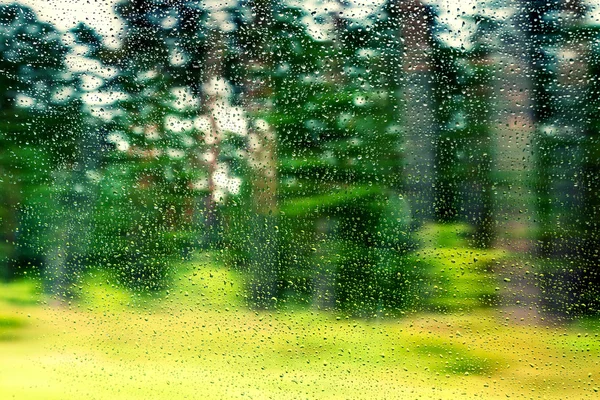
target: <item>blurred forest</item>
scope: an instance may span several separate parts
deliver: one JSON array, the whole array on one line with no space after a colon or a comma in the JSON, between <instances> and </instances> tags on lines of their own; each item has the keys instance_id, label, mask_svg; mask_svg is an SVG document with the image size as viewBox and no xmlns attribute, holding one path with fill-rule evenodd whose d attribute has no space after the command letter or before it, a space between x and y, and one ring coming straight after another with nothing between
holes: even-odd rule
<instances>
[{"instance_id":1,"label":"blurred forest","mask_svg":"<svg viewBox=\"0 0 600 400\"><path fill-rule=\"evenodd\" d=\"M31 9L17 4L0 6L0 278L9 281L38 276L57 304L77 298L84 276L94 272L134 292L157 293L168 289L180 262L200 252L210 252L245 277L245 304L254 309L304 305L324 310L341 310L358 317L395 316L412 310L453 311L500 304L530 308L564 317L600 312L600 30L581 1L535 0L487 3L487 13L463 17L470 37L458 43L447 39L449 29L435 7L416 0L386 0L365 17L354 17L352 6L341 0L311 14L296 1L234 0L217 5L190 0L121 0L114 10L123 23L118 46L108 46L100 34L83 22L66 33L39 19Z\"/></svg>"}]
</instances>

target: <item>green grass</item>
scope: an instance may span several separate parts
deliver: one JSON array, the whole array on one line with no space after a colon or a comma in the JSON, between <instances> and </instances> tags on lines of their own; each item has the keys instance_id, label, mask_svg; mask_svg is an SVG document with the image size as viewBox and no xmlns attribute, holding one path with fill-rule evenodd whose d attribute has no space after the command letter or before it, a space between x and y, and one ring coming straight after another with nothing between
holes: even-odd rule
<instances>
[{"instance_id":1,"label":"green grass","mask_svg":"<svg viewBox=\"0 0 600 400\"><path fill-rule=\"evenodd\" d=\"M14 315L6 315L0 314L0 342L3 341L17 340L19 338L20 328L24 327L26 321L22 318Z\"/></svg>"},{"instance_id":2,"label":"green grass","mask_svg":"<svg viewBox=\"0 0 600 400\"><path fill-rule=\"evenodd\" d=\"M498 277L492 273L494 266L507 256L506 252L496 249L475 249L469 246L468 239L471 230L466 224L453 224L435 224L425 225L420 232L422 247L417 253L416 266L426 271L427 281L424 286L425 290L423 305L426 309L439 312L459 312L494 305L497 299Z\"/></svg>"},{"instance_id":3,"label":"green grass","mask_svg":"<svg viewBox=\"0 0 600 400\"><path fill-rule=\"evenodd\" d=\"M597 398L600 363L600 340L596 331L587 328L592 322L570 326L540 325L536 315L521 319L509 318L502 310L474 308L471 312L411 314L402 319L362 320L348 318L340 314L303 310L274 310L269 313L253 312L244 307L243 279L235 272L227 269L209 256L175 266L177 273L172 289L155 295L142 295L116 288L102 274L90 274L76 303L49 306L53 300L42 298L33 281L3 286L0 298L0 332L10 332L9 338L0 341L0 399L225 399L242 398L265 399L367 399L424 399L569 398Z\"/></svg>"},{"instance_id":4,"label":"green grass","mask_svg":"<svg viewBox=\"0 0 600 400\"><path fill-rule=\"evenodd\" d=\"M39 285L37 285L31 280L24 279L8 284L0 282L0 304L5 303L10 304L27 306L39 304L39 298L40 290Z\"/></svg>"}]
</instances>

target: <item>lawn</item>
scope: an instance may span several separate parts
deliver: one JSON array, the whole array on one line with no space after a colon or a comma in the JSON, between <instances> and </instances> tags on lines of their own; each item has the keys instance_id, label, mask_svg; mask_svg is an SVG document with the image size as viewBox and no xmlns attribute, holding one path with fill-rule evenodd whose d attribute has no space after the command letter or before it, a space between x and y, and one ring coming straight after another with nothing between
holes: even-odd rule
<instances>
[{"instance_id":1,"label":"lawn","mask_svg":"<svg viewBox=\"0 0 600 400\"><path fill-rule=\"evenodd\" d=\"M220 399L241 398L264 399L359 399L366 398L393 399L469 399L524 398L565 399L600 398L600 342L598 326L594 320L565 326L541 320L533 313L529 316L495 308L448 314L408 314L402 319L357 320L338 314L283 307L272 312L253 312L243 307L243 292L240 277L215 263L197 259L179 267L180 274L171 290L156 297L135 295L116 288L105 276L91 275L83 286L81 299L71 304L58 305L40 295L35 282L26 280L0 287L0 399Z\"/></svg>"}]
</instances>

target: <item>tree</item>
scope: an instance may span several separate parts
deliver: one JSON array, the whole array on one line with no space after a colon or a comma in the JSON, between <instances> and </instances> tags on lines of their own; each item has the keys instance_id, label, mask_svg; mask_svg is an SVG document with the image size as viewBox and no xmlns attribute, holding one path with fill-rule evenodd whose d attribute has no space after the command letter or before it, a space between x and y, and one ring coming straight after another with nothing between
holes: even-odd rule
<instances>
[{"instance_id":1,"label":"tree","mask_svg":"<svg viewBox=\"0 0 600 400\"><path fill-rule=\"evenodd\" d=\"M277 133L269 119L273 106L270 100L273 88L272 75L278 43L274 26L275 3L269 0L255 0L242 3L237 9L238 13L231 18L234 28L232 32L232 51L226 73L227 78L238 88L237 101L244 107L249 119L249 125L247 151L248 173L246 185L246 200L243 204L247 207L245 222L237 221L249 228L241 230L248 235L242 239L246 250L249 278L249 305L254 308L265 309L272 308L276 303L279 279L279 239L278 228L279 210L277 197L278 185L277 156Z\"/></svg>"},{"instance_id":2,"label":"tree","mask_svg":"<svg viewBox=\"0 0 600 400\"><path fill-rule=\"evenodd\" d=\"M378 21L374 15L367 30L358 21L342 21L343 7L334 14L315 15L335 28L314 35L331 35L327 41L315 37L300 23L304 10L278 5L271 15L269 55L252 66L246 59L242 64L244 73L235 70L230 79L239 86L246 106L252 105L250 116L260 116L277 134L270 139L268 154L276 150L276 158L257 166L268 169L275 165L273 182L264 177L256 181L257 171L252 172L248 183L254 191L248 200L255 204L262 201L255 195L264 193L279 206L274 239L267 242L274 250L265 251L253 241L262 237L256 232L271 225L251 218L245 223L236 224L235 228L250 227L244 231L250 243L245 252L250 260L271 256L268 262L249 261L255 284L262 285L273 299L304 298L321 308L337 307L370 316L378 308L404 302L401 285L394 286L394 293L382 287L383 275L397 273L406 267L397 259L408 250L408 220L405 202L399 194L401 187L401 134L398 124L399 114L396 95L397 76L382 74L389 66L397 64L398 53L377 53L376 47L382 40L394 45L398 27L386 20ZM248 36L242 36L240 48L259 48ZM263 150L261 136L251 136L251 143ZM263 157L251 147L248 157L254 161ZM264 266L277 262L274 272L264 272ZM256 82L262 82L262 91L254 93ZM260 107L254 105L256 95L263 103ZM387 224L389 218L396 222Z\"/></svg>"},{"instance_id":3,"label":"tree","mask_svg":"<svg viewBox=\"0 0 600 400\"><path fill-rule=\"evenodd\" d=\"M587 116L585 135L583 142L581 178L582 204L582 210L579 223L582 236L579 248L581 255L582 284L577 288L581 294L579 304L584 313L600 313L600 271L600 156L600 96L600 83L598 79L600 75L600 46L590 39L589 64L589 75L588 92L585 98L587 104L585 108ZM596 38L599 33L595 33Z\"/></svg>"},{"instance_id":4,"label":"tree","mask_svg":"<svg viewBox=\"0 0 600 400\"><path fill-rule=\"evenodd\" d=\"M97 71L93 68L80 72L73 72L70 80L72 104L70 111L71 124L70 131L74 145L70 156L65 159L63 164L53 172L53 189L54 211L49 219L52 223L48 235L48 244L45 252L46 282L46 290L57 299L67 299L75 296L74 284L78 282L80 276L92 263L92 249L95 229L94 219L98 193L98 179L103 159L103 154L106 149L106 131L101 120L93 114L85 100L85 94L91 91L87 81L92 78L102 83L101 71ZM75 44L84 48L76 56L93 61L102 47L102 39L90 26L80 23L71 32Z\"/></svg>"},{"instance_id":5,"label":"tree","mask_svg":"<svg viewBox=\"0 0 600 400\"><path fill-rule=\"evenodd\" d=\"M437 221L446 222L462 220L474 226L474 244L479 247L490 247L494 237L494 225L492 205L492 156L493 150L491 132L492 122L491 117L493 92L492 81L495 64L493 58L494 44L491 35L498 30L496 22L484 16L479 15L475 17L477 28L472 37L473 45L471 49L459 48L452 48L440 40L436 41L434 48L434 80L435 112L439 133L435 143L435 168L434 181L435 213Z\"/></svg>"},{"instance_id":6,"label":"tree","mask_svg":"<svg viewBox=\"0 0 600 400\"><path fill-rule=\"evenodd\" d=\"M550 2L528 1L523 3L521 12L523 32L526 36L526 53L531 75L532 120L536 129L534 147L538 226L538 255L544 274L542 281L543 305L548 311L562 315L597 312L598 307L594 300L597 295L597 255L594 249L596 238L593 227L597 218L597 203L594 191L597 174L594 155L597 147L595 136L594 110L596 94L594 42L598 28L584 24L586 9L581 2ZM549 17L554 13L562 13L559 20ZM561 60L561 54L569 54L569 60Z\"/></svg>"},{"instance_id":7,"label":"tree","mask_svg":"<svg viewBox=\"0 0 600 400\"><path fill-rule=\"evenodd\" d=\"M77 100L69 95L73 83L63 75L66 71L65 57L69 49L63 43L59 33L52 25L39 21L32 9L14 4L0 6L0 76L0 105L2 116L0 143L0 168L7 179L0 183L2 230L3 247L0 251L0 271L6 278L28 264L34 263L39 265L47 245L45 228L41 221L48 218L55 210L43 200L49 193L54 174L63 166L72 163L79 121L78 114L73 112L77 107Z\"/></svg>"},{"instance_id":8,"label":"tree","mask_svg":"<svg viewBox=\"0 0 600 400\"><path fill-rule=\"evenodd\" d=\"M158 2L147 0L126 0L117 4L115 9L118 16L123 19L125 27L121 46L115 50L105 49L99 53L99 58L118 72L106 84L107 90L121 94L121 98L110 108L112 116L107 126L109 139L115 145L102 182L102 204L98 216L98 251L112 242L111 251L98 255L104 264L112 265L120 281L140 290L161 288L165 285L169 270L168 263L173 256L181 256L196 242L195 223L200 211L195 205L195 196L213 196L198 184L207 176L205 164L201 159L205 146L196 123L203 110L200 104L206 77L205 63L210 32L206 25L206 10L193 1Z\"/></svg>"},{"instance_id":9,"label":"tree","mask_svg":"<svg viewBox=\"0 0 600 400\"><path fill-rule=\"evenodd\" d=\"M432 145L434 128L434 120L432 88L432 62L433 30L435 22L435 12L433 8L418 0L390 2L396 6L392 10L402 20L400 37L404 47L403 51L401 76L403 80L401 106L403 110L403 129L405 136L405 167L407 195L412 199L411 209L416 220L423 221L433 218L433 178L434 150Z\"/></svg>"}]
</instances>

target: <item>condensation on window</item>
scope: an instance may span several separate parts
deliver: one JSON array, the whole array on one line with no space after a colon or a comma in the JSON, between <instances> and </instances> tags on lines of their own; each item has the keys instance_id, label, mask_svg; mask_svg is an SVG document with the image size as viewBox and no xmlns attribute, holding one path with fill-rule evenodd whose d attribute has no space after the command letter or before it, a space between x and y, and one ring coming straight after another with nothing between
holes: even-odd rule
<instances>
[{"instance_id":1,"label":"condensation on window","mask_svg":"<svg viewBox=\"0 0 600 400\"><path fill-rule=\"evenodd\" d=\"M595 0L221 0L0 0L0 398L5 399L456 399L595 399L599 397L600 327L600 3Z\"/></svg>"}]
</instances>

